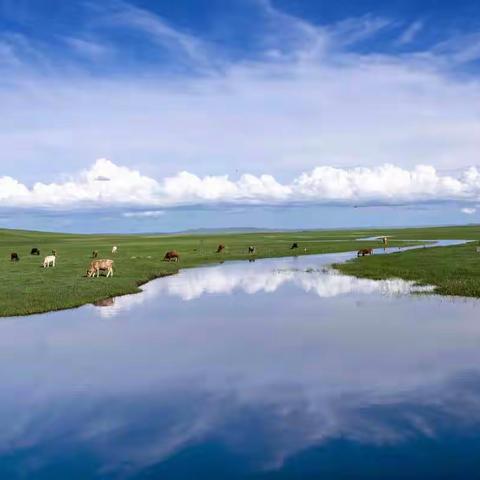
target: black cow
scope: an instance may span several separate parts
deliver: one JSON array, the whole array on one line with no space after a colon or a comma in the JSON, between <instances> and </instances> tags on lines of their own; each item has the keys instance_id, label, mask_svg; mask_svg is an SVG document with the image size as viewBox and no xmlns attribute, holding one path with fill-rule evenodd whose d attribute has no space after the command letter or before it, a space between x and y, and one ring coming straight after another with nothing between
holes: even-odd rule
<instances>
[{"instance_id":1,"label":"black cow","mask_svg":"<svg viewBox=\"0 0 480 480\"><path fill-rule=\"evenodd\" d=\"M12 252L10 257L12 262L18 262L20 259L17 253L16 252Z\"/></svg>"},{"instance_id":2,"label":"black cow","mask_svg":"<svg viewBox=\"0 0 480 480\"><path fill-rule=\"evenodd\" d=\"M248 249L248 253L251 254L255 254L256 250L255 246L249 246Z\"/></svg>"},{"instance_id":3,"label":"black cow","mask_svg":"<svg viewBox=\"0 0 480 480\"><path fill-rule=\"evenodd\" d=\"M291 249L297 249L298 247L298 243L296 242L294 242L290 248Z\"/></svg>"},{"instance_id":4,"label":"black cow","mask_svg":"<svg viewBox=\"0 0 480 480\"><path fill-rule=\"evenodd\" d=\"M92 258L97 258L98 256L98 251L94 250L92 253Z\"/></svg>"},{"instance_id":5,"label":"black cow","mask_svg":"<svg viewBox=\"0 0 480 480\"><path fill-rule=\"evenodd\" d=\"M39 249L34 247L34 248L31 249L31 255L35 255L39 256L40 255L40 251Z\"/></svg>"}]
</instances>

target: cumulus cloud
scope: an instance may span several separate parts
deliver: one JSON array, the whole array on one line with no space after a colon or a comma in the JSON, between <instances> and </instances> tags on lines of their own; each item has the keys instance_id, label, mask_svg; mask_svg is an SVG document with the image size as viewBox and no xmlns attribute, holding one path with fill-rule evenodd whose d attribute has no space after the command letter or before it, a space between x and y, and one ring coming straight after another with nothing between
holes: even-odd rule
<instances>
[{"instance_id":1,"label":"cumulus cloud","mask_svg":"<svg viewBox=\"0 0 480 480\"><path fill-rule=\"evenodd\" d=\"M455 176L441 174L433 166L419 165L410 170L389 164L368 168L337 168L329 166L319 166L284 183L267 174L262 175L242 174L235 180L226 175L213 175L201 176L184 171L172 176L156 179L124 166L120 166L107 159L99 159L88 169L63 181L45 183L37 182L31 188L9 176L0 177L0 201L4 207L51 208L55 209L85 207L134 207L146 210L136 210L123 214L128 217L153 217L162 215L164 211L157 209L144 209L150 207L165 208L192 205L213 205L226 204L249 205L316 204L350 205L355 204L412 204L445 201L470 202L480 200L480 171L475 167L468 168ZM474 213L466 206L463 213Z\"/></svg>"},{"instance_id":2,"label":"cumulus cloud","mask_svg":"<svg viewBox=\"0 0 480 480\"><path fill-rule=\"evenodd\" d=\"M467 207L461 209L461 212L468 215L471 215L476 213L476 209L475 208L471 208Z\"/></svg>"}]
</instances>

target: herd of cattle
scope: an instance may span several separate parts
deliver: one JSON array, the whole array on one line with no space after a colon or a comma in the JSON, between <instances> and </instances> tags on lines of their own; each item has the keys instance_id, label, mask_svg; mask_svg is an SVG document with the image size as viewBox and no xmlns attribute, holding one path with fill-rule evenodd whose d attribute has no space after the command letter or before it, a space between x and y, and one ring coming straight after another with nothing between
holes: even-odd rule
<instances>
[{"instance_id":1,"label":"herd of cattle","mask_svg":"<svg viewBox=\"0 0 480 480\"><path fill-rule=\"evenodd\" d=\"M99 251L95 250L92 253L92 259L87 269L86 274L87 277L99 277L101 272L105 273L107 278L113 275L113 267L114 261L110 259L97 259ZM56 262L57 254L56 250L52 250L51 254L44 257L43 268L56 267ZM165 253L163 260L170 262L177 262L181 259L179 253L175 250L170 250ZM361 249L357 252L357 256L373 255L373 248L368 248L366 249ZM12 252L10 255L11 262L18 262L20 258L17 252ZM219 244L216 250L217 255L224 252L226 248L224 244ZM256 247L253 245L248 246L248 254L255 255L256 251ZM35 247L31 249L30 255L40 256L40 250ZM289 249L298 249L299 247L298 243L294 242ZM113 246L111 252L115 255L118 250L118 246ZM384 245L388 244L385 236L383 240ZM307 248L305 247L303 252L307 253Z\"/></svg>"},{"instance_id":2,"label":"herd of cattle","mask_svg":"<svg viewBox=\"0 0 480 480\"><path fill-rule=\"evenodd\" d=\"M107 277L113 276L113 267L114 261L110 259L97 259L98 255L98 251L94 250L92 253L92 260L89 265L86 272L86 277L99 277L101 272L105 272ZM52 250L50 255L45 256L42 264L43 268L55 267L56 265L57 254L56 250ZM11 262L19 262L20 258L17 252L12 252L10 255ZM40 250L35 247L31 249L30 255L36 256L40 256ZM112 250L112 254L116 254L118 247L113 245Z\"/></svg>"}]
</instances>

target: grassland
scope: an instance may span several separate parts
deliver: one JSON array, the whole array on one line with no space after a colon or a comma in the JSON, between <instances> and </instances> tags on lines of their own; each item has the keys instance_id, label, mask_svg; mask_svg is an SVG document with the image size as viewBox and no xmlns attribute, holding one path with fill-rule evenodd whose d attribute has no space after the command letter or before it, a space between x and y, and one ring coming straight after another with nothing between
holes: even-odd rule
<instances>
[{"instance_id":1,"label":"grassland","mask_svg":"<svg viewBox=\"0 0 480 480\"><path fill-rule=\"evenodd\" d=\"M441 247L415 251L409 251L381 256L374 256L367 258L361 258L341 264L335 265L335 268L346 274L373 279L401 278L415 281L420 284L433 285L437 287L435 293L446 295L470 297L480 297L480 253L476 253L477 242L459 246Z\"/></svg>"},{"instance_id":2,"label":"grassland","mask_svg":"<svg viewBox=\"0 0 480 480\"><path fill-rule=\"evenodd\" d=\"M250 258L247 249L249 245L256 245L256 258L275 257L293 255L290 246L294 241L299 243L298 255L350 251L368 247L379 247L378 240L357 242L357 238L381 235L392 235L391 246L411 244L411 240L448 239L465 239L480 240L480 227L441 228L389 230L354 230L252 233L213 235L78 235L33 232L13 230L0 230L0 316L24 315L74 307L113 296L138 292L140 285L154 278L176 273L179 268L186 268L229 260ZM406 252L389 256L367 257L337 266L346 273L373 278L400 277L438 285L441 292L458 295L480 296L480 254L475 254L475 245L446 247ZM89 279L84 276L93 250L98 250L100 258L112 258L111 245L118 245L118 252L115 256L116 269L114 279ZM43 269L40 260L53 249L57 251L57 268ZM170 249L176 249L182 255L180 264L162 262L163 254ZM10 254L14 250L21 257L18 263L10 263ZM31 247L38 247L42 253L40 257L30 255ZM226 252L215 254L218 243L226 244Z\"/></svg>"}]
</instances>

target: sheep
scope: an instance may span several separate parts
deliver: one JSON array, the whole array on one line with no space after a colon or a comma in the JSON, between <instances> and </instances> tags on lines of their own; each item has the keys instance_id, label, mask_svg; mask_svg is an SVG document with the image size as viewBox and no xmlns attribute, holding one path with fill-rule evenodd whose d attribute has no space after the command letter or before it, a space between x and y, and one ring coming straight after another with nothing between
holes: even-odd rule
<instances>
[{"instance_id":1,"label":"sheep","mask_svg":"<svg viewBox=\"0 0 480 480\"><path fill-rule=\"evenodd\" d=\"M115 254L117 252L118 248L117 246L113 246L112 249L112 254Z\"/></svg>"},{"instance_id":2,"label":"sheep","mask_svg":"<svg viewBox=\"0 0 480 480\"><path fill-rule=\"evenodd\" d=\"M107 271L106 277L113 276L113 260L109 259L100 259L98 260L93 260L88 267L86 275L90 278L91 277L100 276L100 271Z\"/></svg>"}]
</instances>

